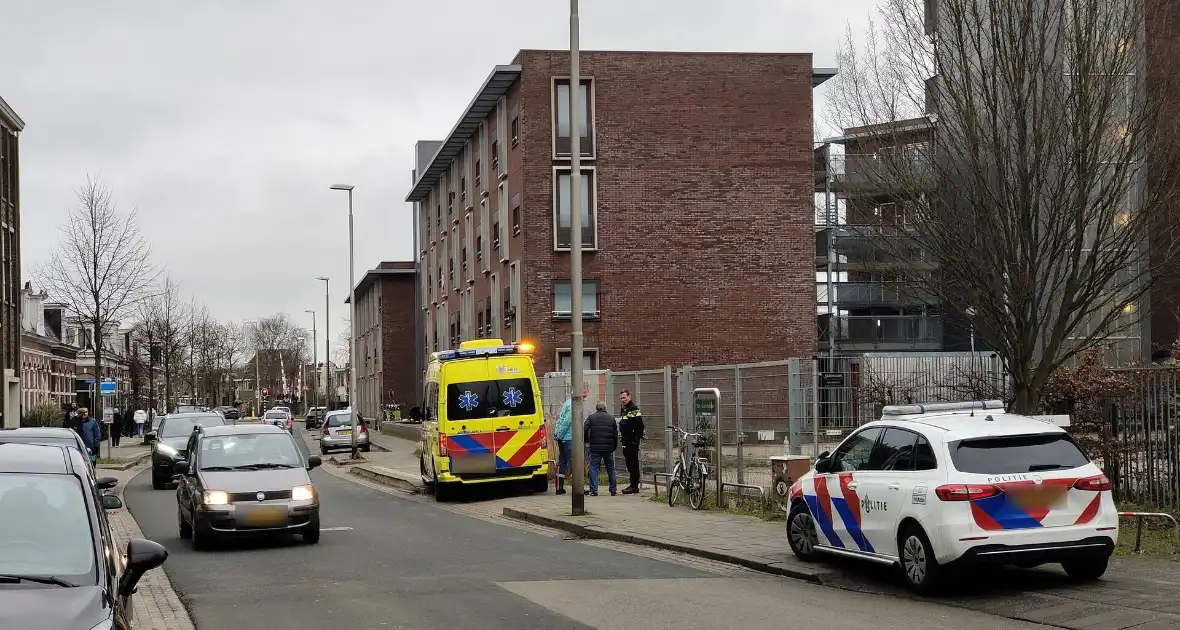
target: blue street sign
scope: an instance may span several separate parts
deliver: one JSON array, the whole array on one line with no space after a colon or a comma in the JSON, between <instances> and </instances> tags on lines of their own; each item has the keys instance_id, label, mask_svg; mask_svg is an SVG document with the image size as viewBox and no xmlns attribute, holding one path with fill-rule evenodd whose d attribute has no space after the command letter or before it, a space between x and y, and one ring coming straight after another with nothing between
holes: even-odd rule
<instances>
[{"instance_id":1,"label":"blue street sign","mask_svg":"<svg viewBox=\"0 0 1180 630\"><path fill-rule=\"evenodd\" d=\"M104 379L100 386L100 393L105 394L112 394L116 393L117 389L117 382L113 379Z\"/></svg>"}]
</instances>

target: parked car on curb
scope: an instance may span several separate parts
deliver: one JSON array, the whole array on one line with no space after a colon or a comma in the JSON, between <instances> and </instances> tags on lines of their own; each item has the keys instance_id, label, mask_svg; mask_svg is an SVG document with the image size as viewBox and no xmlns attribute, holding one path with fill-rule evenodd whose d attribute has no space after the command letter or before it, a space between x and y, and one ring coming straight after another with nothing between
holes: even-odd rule
<instances>
[{"instance_id":1,"label":"parked car on curb","mask_svg":"<svg viewBox=\"0 0 1180 630\"><path fill-rule=\"evenodd\" d=\"M351 449L352 443L351 411L346 409L328 412L324 422L319 441L321 453L327 455L332 449ZM370 452L371 444L367 423L358 414L357 425L357 444L359 449L364 452Z\"/></svg>"},{"instance_id":2,"label":"parked car on curb","mask_svg":"<svg viewBox=\"0 0 1180 630\"><path fill-rule=\"evenodd\" d=\"M103 494L86 455L71 446L7 443L0 445L0 546L6 550L0 556L0 628L43 628L89 630L100 629L131 630L133 615L132 598L141 576L164 563L169 553L159 544L140 538L129 540L125 553L117 548L105 511L123 507L119 496Z\"/></svg>"},{"instance_id":3,"label":"parked car on curb","mask_svg":"<svg viewBox=\"0 0 1180 630\"><path fill-rule=\"evenodd\" d=\"M1047 563L1061 563L1068 576L1078 580L1095 580L1104 573L1118 537L1118 517L1109 480L1062 428L1042 419L1005 412L1002 401L886 406L881 420L862 425L831 453L821 453L812 470L792 484L787 530L790 547L798 558L810 562L825 553L899 566L910 588L925 595L940 585L948 567L980 563L1009 564L1028 568Z\"/></svg>"},{"instance_id":4,"label":"parked car on curb","mask_svg":"<svg viewBox=\"0 0 1180 630\"><path fill-rule=\"evenodd\" d=\"M320 521L318 496L308 472L322 463L317 455L304 460L291 434L272 426L256 424L205 428L193 431L186 449L191 458L176 463L175 470L179 480L177 489L178 527L181 538L191 539L194 550L205 549L218 538L239 535L300 534L306 543L313 544L320 540Z\"/></svg>"},{"instance_id":5,"label":"parked car on curb","mask_svg":"<svg viewBox=\"0 0 1180 630\"><path fill-rule=\"evenodd\" d=\"M305 429L318 429L322 424L327 411L326 407L313 407L309 409L305 418Z\"/></svg>"},{"instance_id":6,"label":"parked car on curb","mask_svg":"<svg viewBox=\"0 0 1180 630\"><path fill-rule=\"evenodd\" d=\"M226 425L226 419L217 413L195 413L191 414L173 414L161 418L158 428L146 434L147 441L151 444L152 476L153 489L162 490L173 478L176 461L184 460L187 455L185 448L195 427L222 426Z\"/></svg>"}]
</instances>

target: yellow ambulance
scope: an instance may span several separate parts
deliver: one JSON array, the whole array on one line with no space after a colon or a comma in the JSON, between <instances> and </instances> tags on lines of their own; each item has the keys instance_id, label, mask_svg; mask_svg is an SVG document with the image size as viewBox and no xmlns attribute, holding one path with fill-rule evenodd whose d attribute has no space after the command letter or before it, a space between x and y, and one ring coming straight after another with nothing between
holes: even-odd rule
<instances>
[{"instance_id":1,"label":"yellow ambulance","mask_svg":"<svg viewBox=\"0 0 1180 630\"><path fill-rule=\"evenodd\" d=\"M526 343L506 344L498 338L464 341L459 349L434 353L425 373L423 440L420 461L422 481L433 489L437 500L446 500L454 488L464 485L516 481L528 481L535 492L545 492L548 488L548 446L541 396L531 356L533 345Z\"/></svg>"}]
</instances>

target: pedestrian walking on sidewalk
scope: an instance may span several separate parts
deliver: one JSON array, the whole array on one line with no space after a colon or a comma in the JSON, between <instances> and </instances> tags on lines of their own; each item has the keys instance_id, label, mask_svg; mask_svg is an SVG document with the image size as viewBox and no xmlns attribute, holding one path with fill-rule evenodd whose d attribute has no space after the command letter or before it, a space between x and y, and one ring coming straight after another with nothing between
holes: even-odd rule
<instances>
[{"instance_id":1,"label":"pedestrian walking on sidewalk","mask_svg":"<svg viewBox=\"0 0 1180 630\"><path fill-rule=\"evenodd\" d=\"M619 435L618 426L614 418L606 409L606 403L601 401L596 404L596 412L592 414L586 419L585 440L590 452L590 469L589 474L590 496L598 496L598 473L600 464L604 463L608 471L610 495L615 496L617 489L616 467L613 453L618 449Z\"/></svg>"},{"instance_id":2,"label":"pedestrian walking on sidewalk","mask_svg":"<svg viewBox=\"0 0 1180 630\"><path fill-rule=\"evenodd\" d=\"M88 408L80 408L78 411L78 417L81 421L81 433L83 441L89 452L90 461L92 465L96 464L97 459L102 438L102 429L98 420L89 416Z\"/></svg>"},{"instance_id":3,"label":"pedestrian walking on sidewalk","mask_svg":"<svg viewBox=\"0 0 1180 630\"><path fill-rule=\"evenodd\" d=\"M565 478L571 473L572 449L572 399L567 399L564 404L554 425L554 438L557 442L559 452L556 476L556 495L565 494Z\"/></svg>"},{"instance_id":4,"label":"pedestrian walking on sidewalk","mask_svg":"<svg viewBox=\"0 0 1180 630\"><path fill-rule=\"evenodd\" d=\"M621 409L619 427L622 443L623 453L629 476L629 486L622 490L623 494L634 494L639 492L641 480L641 472L639 462L639 453L644 434L644 424L641 411L634 402L630 391L625 389L620 394Z\"/></svg>"},{"instance_id":5,"label":"pedestrian walking on sidewalk","mask_svg":"<svg viewBox=\"0 0 1180 630\"><path fill-rule=\"evenodd\" d=\"M136 426L137 434L141 439L144 435L144 429L147 418L147 413L141 409L137 409L134 413L133 417L134 423Z\"/></svg>"},{"instance_id":6,"label":"pedestrian walking on sidewalk","mask_svg":"<svg viewBox=\"0 0 1180 630\"><path fill-rule=\"evenodd\" d=\"M110 429L110 437L112 449L119 447L121 438L123 433L123 423L124 421L122 412L117 407L113 411L112 422Z\"/></svg>"}]
</instances>

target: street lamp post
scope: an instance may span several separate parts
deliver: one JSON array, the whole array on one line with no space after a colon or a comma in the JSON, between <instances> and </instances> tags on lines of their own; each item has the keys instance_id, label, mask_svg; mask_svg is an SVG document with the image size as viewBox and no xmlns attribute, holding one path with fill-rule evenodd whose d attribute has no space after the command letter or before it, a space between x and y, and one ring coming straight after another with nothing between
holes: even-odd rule
<instances>
[{"instance_id":1,"label":"street lamp post","mask_svg":"<svg viewBox=\"0 0 1180 630\"><path fill-rule=\"evenodd\" d=\"M570 199L571 245L570 278L571 302L571 408L573 440L571 513L576 516L584 514L584 486L583 477L584 465L583 363L582 288L582 237L580 160L581 144L580 121L581 109L580 86L580 56L578 0L570 0L570 79L569 83L571 156Z\"/></svg>"},{"instance_id":2,"label":"street lamp post","mask_svg":"<svg viewBox=\"0 0 1180 630\"><path fill-rule=\"evenodd\" d=\"M330 364L331 360L330 343L330 306L328 277L319 277L316 279L325 282L325 361L323 382L326 411L331 410L334 406L331 401L330 388ZM317 373L319 368L317 364Z\"/></svg>"},{"instance_id":3,"label":"street lamp post","mask_svg":"<svg viewBox=\"0 0 1180 630\"><path fill-rule=\"evenodd\" d=\"M312 315L313 325L313 366L314 376L312 386L314 393L313 399L318 403L319 399L319 390L318 386L319 378L319 374L317 356L317 348L316 311L313 309L304 311Z\"/></svg>"},{"instance_id":4,"label":"street lamp post","mask_svg":"<svg viewBox=\"0 0 1180 630\"><path fill-rule=\"evenodd\" d=\"M357 408L358 402L356 380L356 375L358 366L356 348L357 323L356 318L356 297L354 283L354 230L353 207L353 185L345 184L331 185L331 190L342 190L348 193L349 256L349 285L350 323L349 346L349 401L351 436L351 456L354 460L358 457L357 426Z\"/></svg>"}]
</instances>

